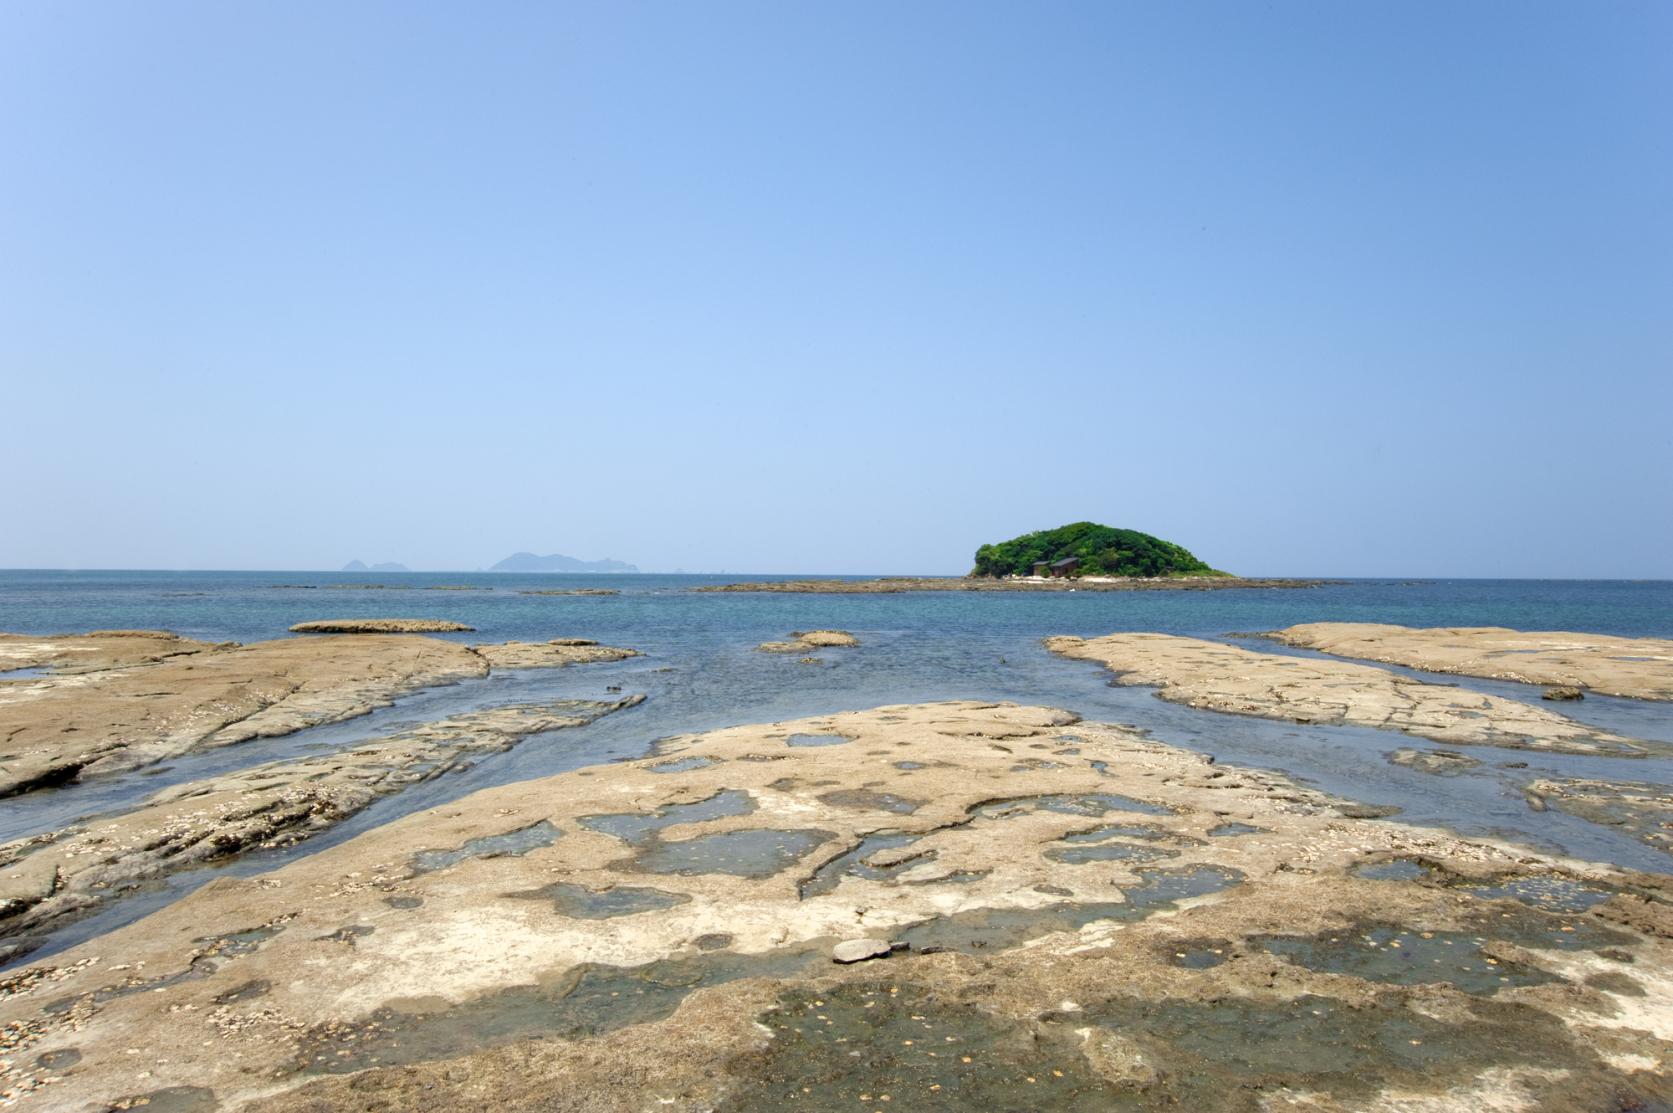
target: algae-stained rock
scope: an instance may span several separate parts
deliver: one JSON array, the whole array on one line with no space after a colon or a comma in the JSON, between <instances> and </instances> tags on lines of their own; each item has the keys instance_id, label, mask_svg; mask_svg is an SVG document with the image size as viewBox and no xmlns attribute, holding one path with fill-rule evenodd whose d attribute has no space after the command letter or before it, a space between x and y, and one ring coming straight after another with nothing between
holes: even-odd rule
<instances>
[{"instance_id":1,"label":"algae-stained rock","mask_svg":"<svg viewBox=\"0 0 1673 1113\"><path fill-rule=\"evenodd\" d=\"M338 619L309 621L296 624L288 629L293 633L334 634L376 634L451 632L472 632L474 628L455 621L431 619L378 618L374 619Z\"/></svg>"},{"instance_id":2,"label":"algae-stained rock","mask_svg":"<svg viewBox=\"0 0 1673 1113\"><path fill-rule=\"evenodd\" d=\"M1344 656L1397 664L1423 670L1588 690L1611 695L1654 700L1673 700L1673 640L1555 631L1524 631L1495 627L1418 628L1375 623L1311 623L1280 630L1271 635L1282 642ZM1554 699L1575 697L1551 695Z\"/></svg>"},{"instance_id":3,"label":"algae-stained rock","mask_svg":"<svg viewBox=\"0 0 1673 1113\"><path fill-rule=\"evenodd\" d=\"M1482 765L1480 760L1455 751L1443 750L1419 750L1411 748L1402 748L1389 755L1389 762L1424 772L1444 776L1454 776L1468 772Z\"/></svg>"},{"instance_id":4,"label":"algae-stained rock","mask_svg":"<svg viewBox=\"0 0 1673 1113\"><path fill-rule=\"evenodd\" d=\"M1583 699L1583 691L1580 687L1568 686L1557 686L1546 689L1542 694L1542 698L1549 701L1577 701Z\"/></svg>"},{"instance_id":5,"label":"algae-stained rock","mask_svg":"<svg viewBox=\"0 0 1673 1113\"><path fill-rule=\"evenodd\" d=\"M1114 672L1119 684L1156 686L1162 698L1197 708L1305 723L1342 724L1396 730L1450 744L1484 745L1587 755L1644 756L1645 744L1532 705L1449 686L1427 683L1369 665L1256 652L1216 642L1154 633L1132 633L1093 638L1055 637L1046 640L1047 649L1065 656L1102 663Z\"/></svg>"},{"instance_id":6,"label":"algae-stained rock","mask_svg":"<svg viewBox=\"0 0 1673 1113\"><path fill-rule=\"evenodd\" d=\"M651 757L486 790L372 830L258 878L220 880L139 922L9 975L0 998L12 1086L46 1086L50 1108L101 1108L126 1095L194 1085L225 1105L281 1112L384 1105L392 1110L901 1108L1054 1108L1248 1108L1304 1096L1318 1109L1632 1108L1667 1099L1664 1073L1673 1049L1673 999L1665 991L1673 940L1641 932L1612 910L1635 893L1661 893L1643 878L1427 829L1343 818L1337 802L1274 773L1230 766L1052 709L963 702L887 708L675 737ZM734 832L826 832L817 851L764 876L701 867L650 876L640 866L660 850ZM1576 874L1622 893L1588 909L1554 911L1519 901L1505 879ZM898 952L886 965L832 963L837 943L913 939L947 950ZM1172 850L1164 866L1108 857L1068 860L1055 850L1126 842ZM1399 952L1409 935L1431 951L1454 941L1472 970L1410 970ZM906 815L821 798L842 786L926 803ZM1365 880L1356 868L1400 858L1437 864L1414 879ZM1016 772L1017 753L1059 751L1072 722L1077 754ZM787 746L795 734L841 734L844 746ZM1219 953L1211 965L1174 961L1197 948ZM1207 837L1234 819L1251 830L1234 838ZM39 1065L72 1049L74 1071Z\"/></svg>"}]
</instances>

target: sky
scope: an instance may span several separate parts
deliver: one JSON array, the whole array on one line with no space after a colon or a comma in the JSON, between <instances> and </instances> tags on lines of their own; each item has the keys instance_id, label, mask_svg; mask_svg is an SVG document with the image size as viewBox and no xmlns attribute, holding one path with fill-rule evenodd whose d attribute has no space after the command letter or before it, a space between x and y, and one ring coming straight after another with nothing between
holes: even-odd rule
<instances>
[{"instance_id":1,"label":"sky","mask_svg":"<svg viewBox=\"0 0 1673 1113\"><path fill-rule=\"evenodd\" d=\"M977 545L1080 519L1142 530L1179 542L1221 569L1267 575L1673 577L1673 4L1651 2L1151 3L382 3L9 0L0 19L0 567L311 569L358 559L467 571L519 550L630 560L648 571L963 573Z\"/></svg>"}]
</instances>

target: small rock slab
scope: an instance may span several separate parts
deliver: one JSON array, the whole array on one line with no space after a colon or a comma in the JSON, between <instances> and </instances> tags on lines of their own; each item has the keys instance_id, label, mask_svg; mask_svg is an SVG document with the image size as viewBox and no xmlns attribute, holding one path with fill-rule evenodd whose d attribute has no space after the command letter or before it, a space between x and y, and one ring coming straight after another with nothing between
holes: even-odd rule
<instances>
[{"instance_id":1,"label":"small rock slab","mask_svg":"<svg viewBox=\"0 0 1673 1113\"><path fill-rule=\"evenodd\" d=\"M832 960L839 964L850 964L886 956L891 953L892 947L890 942L874 938L862 938L864 939L847 940L837 944L832 951Z\"/></svg>"},{"instance_id":2,"label":"small rock slab","mask_svg":"<svg viewBox=\"0 0 1673 1113\"><path fill-rule=\"evenodd\" d=\"M288 629L294 633L417 633L438 632L474 632L474 627L453 621L422 619L341 619L304 622L292 626Z\"/></svg>"}]
</instances>

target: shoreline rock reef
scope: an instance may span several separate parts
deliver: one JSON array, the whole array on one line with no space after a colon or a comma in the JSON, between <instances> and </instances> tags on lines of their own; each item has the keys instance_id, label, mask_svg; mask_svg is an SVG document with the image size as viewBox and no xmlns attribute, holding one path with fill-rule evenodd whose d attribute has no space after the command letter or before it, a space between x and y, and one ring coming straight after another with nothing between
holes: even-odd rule
<instances>
[{"instance_id":1,"label":"shoreline rock reef","mask_svg":"<svg viewBox=\"0 0 1673 1113\"><path fill-rule=\"evenodd\" d=\"M1554 631L1529 632L1497 627L1418 628L1377 623L1313 623L1294 626L1264 635L1282 643L1339 656L1381 662L1427 671L1552 686L1548 699L1573 699L1580 695L1570 689L1644 700L1673 700L1673 640Z\"/></svg>"},{"instance_id":2,"label":"shoreline rock reef","mask_svg":"<svg viewBox=\"0 0 1673 1113\"><path fill-rule=\"evenodd\" d=\"M702 1110L854 1109L1255 1110L1286 1104L1315 1109L1651 1108L1673 1100L1666 1068L1673 1051L1673 880L1350 815L1351 806L1271 772L1236 768L1056 709L964 701L899 706L671 737L647 758L492 788L385 825L256 878L222 878L141 921L0 977L0 1084L29 1108L407 1109Z\"/></svg>"},{"instance_id":3,"label":"shoreline rock reef","mask_svg":"<svg viewBox=\"0 0 1673 1113\"><path fill-rule=\"evenodd\" d=\"M449 620L398 618L374 618L370 619L341 619L308 621L289 626L289 632L303 634L389 634L455 632L474 632L474 628L465 624Z\"/></svg>"},{"instance_id":4,"label":"shoreline rock reef","mask_svg":"<svg viewBox=\"0 0 1673 1113\"><path fill-rule=\"evenodd\" d=\"M1181 576L1177 577L1091 578L884 577L869 580L813 579L777 581L756 581L694 587L687 590L700 593L874 594L949 591L991 592L1043 591L1094 591L1277 589L1298 589L1322 586L1333 581L1313 579L1253 578L1220 576Z\"/></svg>"},{"instance_id":5,"label":"shoreline rock reef","mask_svg":"<svg viewBox=\"0 0 1673 1113\"><path fill-rule=\"evenodd\" d=\"M756 648L761 652L788 654L807 654L823 648L855 648L861 644L853 634L839 630L815 630L811 631L793 631L788 641L770 641L759 644Z\"/></svg>"},{"instance_id":6,"label":"shoreline rock reef","mask_svg":"<svg viewBox=\"0 0 1673 1113\"><path fill-rule=\"evenodd\" d=\"M0 798L68 783L87 776L126 772L188 753L279 735L363 716L411 692L488 676L491 668L555 667L634 656L634 650L598 646L581 639L475 646L415 635L344 634L321 638L287 638L245 645L189 643L182 647L150 635L141 638L71 635L50 638L7 635L0 645L12 658L62 664L46 675L0 683Z\"/></svg>"},{"instance_id":7,"label":"shoreline rock reef","mask_svg":"<svg viewBox=\"0 0 1673 1113\"><path fill-rule=\"evenodd\" d=\"M1652 745L1571 719L1549 710L1448 685L1428 683L1370 665L1257 652L1212 641L1153 633L1132 633L1087 639L1065 636L1046 638L1046 648L1063 656L1101 663L1115 673L1115 683L1156 687L1161 698L1196 708L1304 723L1352 725L1397 731L1452 745L1474 745L1594 756L1643 757Z\"/></svg>"},{"instance_id":8,"label":"shoreline rock reef","mask_svg":"<svg viewBox=\"0 0 1673 1113\"><path fill-rule=\"evenodd\" d=\"M529 736L585 725L644 700L638 695L615 701L562 700L484 708L367 740L327 754L261 764L232 773L166 788L135 808L0 845L0 962L33 950L43 934L157 878L209 863L298 843L354 815L382 797L460 769L483 755L505 752Z\"/></svg>"}]
</instances>

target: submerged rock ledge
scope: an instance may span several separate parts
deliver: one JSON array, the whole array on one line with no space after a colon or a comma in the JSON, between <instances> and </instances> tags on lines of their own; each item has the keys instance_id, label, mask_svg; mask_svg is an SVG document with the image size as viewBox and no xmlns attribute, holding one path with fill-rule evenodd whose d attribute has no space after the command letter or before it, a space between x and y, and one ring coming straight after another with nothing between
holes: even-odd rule
<instances>
[{"instance_id":1,"label":"submerged rock ledge","mask_svg":"<svg viewBox=\"0 0 1673 1113\"><path fill-rule=\"evenodd\" d=\"M811 579L783 581L756 581L688 588L692 592L787 593L824 594L892 593L927 591L1095 591L1263 589L1311 588L1334 582L1329 580L1209 576L1150 578L998 579L981 577L885 577L868 580Z\"/></svg>"},{"instance_id":2,"label":"submerged rock ledge","mask_svg":"<svg viewBox=\"0 0 1673 1113\"><path fill-rule=\"evenodd\" d=\"M454 621L429 619L379 618L375 619L342 619L309 621L292 625L288 630L293 633L334 634L377 634L448 632L474 632L474 627Z\"/></svg>"},{"instance_id":3,"label":"submerged rock ledge","mask_svg":"<svg viewBox=\"0 0 1673 1113\"><path fill-rule=\"evenodd\" d=\"M731 1110L902 1108L1249 1109L1302 1100L1312 1109L1642 1108L1673 1099L1665 1070L1673 1050L1673 890L1668 879L1544 857L1527 849L1346 816L1346 806L1274 773L1234 768L1052 709L963 702L904 706L669 738L651 758L490 789L377 829L261 877L221 880L139 922L0 979L7 1087L42 1108L105 1108L153 1098L230 1110L421 1109Z\"/></svg>"}]
</instances>

